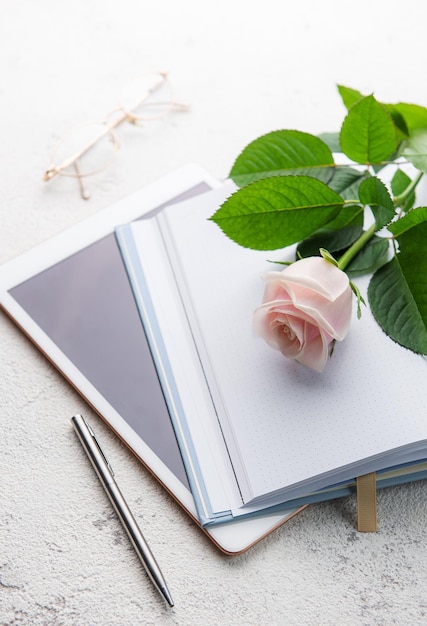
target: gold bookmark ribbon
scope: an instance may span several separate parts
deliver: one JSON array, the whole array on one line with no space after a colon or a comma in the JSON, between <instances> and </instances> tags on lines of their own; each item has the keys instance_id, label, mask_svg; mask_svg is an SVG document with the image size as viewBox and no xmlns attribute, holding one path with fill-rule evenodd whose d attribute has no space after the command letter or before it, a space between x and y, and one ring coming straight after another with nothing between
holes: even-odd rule
<instances>
[{"instance_id":1,"label":"gold bookmark ribbon","mask_svg":"<svg viewBox=\"0 0 427 626\"><path fill-rule=\"evenodd\" d=\"M376 474L375 472L356 478L357 496L357 506L358 528L359 532L377 532L377 526L376 493Z\"/></svg>"}]
</instances>

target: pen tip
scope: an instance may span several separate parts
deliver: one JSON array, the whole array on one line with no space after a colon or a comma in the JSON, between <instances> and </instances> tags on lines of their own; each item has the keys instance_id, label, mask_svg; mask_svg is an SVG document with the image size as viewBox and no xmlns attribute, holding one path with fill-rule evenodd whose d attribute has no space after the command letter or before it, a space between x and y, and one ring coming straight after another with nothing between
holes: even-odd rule
<instances>
[{"instance_id":1,"label":"pen tip","mask_svg":"<svg viewBox=\"0 0 427 626\"><path fill-rule=\"evenodd\" d=\"M161 592L170 607L174 607L174 603L170 593L168 589L166 588L161 588Z\"/></svg>"}]
</instances>

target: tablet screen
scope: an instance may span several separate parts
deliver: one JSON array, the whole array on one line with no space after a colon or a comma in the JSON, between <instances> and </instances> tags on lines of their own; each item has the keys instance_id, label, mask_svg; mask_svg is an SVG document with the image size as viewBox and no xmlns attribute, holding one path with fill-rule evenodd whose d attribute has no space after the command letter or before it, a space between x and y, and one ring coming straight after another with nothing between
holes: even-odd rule
<instances>
[{"instance_id":1,"label":"tablet screen","mask_svg":"<svg viewBox=\"0 0 427 626\"><path fill-rule=\"evenodd\" d=\"M199 166L192 164L181 168L142 190L138 191L3 265L0 269L0 306L17 324L135 453L195 520L197 514L178 445L147 340L114 233L116 227L144 217L166 205L181 201L218 186L218 182ZM295 514L293 510L211 527L203 530L223 552L230 554L241 553Z\"/></svg>"},{"instance_id":2,"label":"tablet screen","mask_svg":"<svg viewBox=\"0 0 427 626\"><path fill-rule=\"evenodd\" d=\"M188 482L181 456L157 374L114 233L113 232L9 290L10 294L130 426L187 488ZM207 190L208 186L204 183L176 198L174 202Z\"/></svg>"}]
</instances>

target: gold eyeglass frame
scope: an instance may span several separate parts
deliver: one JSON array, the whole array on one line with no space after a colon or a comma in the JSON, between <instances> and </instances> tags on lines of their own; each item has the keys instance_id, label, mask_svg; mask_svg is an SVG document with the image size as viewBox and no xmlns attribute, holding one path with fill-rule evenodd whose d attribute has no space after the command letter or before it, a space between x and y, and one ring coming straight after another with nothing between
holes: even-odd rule
<instances>
[{"instance_id":1,"label":"gold eyeglass frame","mask_svg":"<svg viewBox=\"0 0 427 626\"><path fill-rule=\"evenodd\" d=\"M86 200L90 198L90 194L84 184L83 179L105 170L113 161L120 147L120 143L115 129L124 122L128 122L134 125L144 124L145 122L161 120L174 110L185 111L189 109L189 104L176 102L172 97L172 92L167 72L160 72L151 72L142 76L152 76L156 78L152 85L131 108L124 105L120 98L117 106L101 121L82 124L67 131L59 140L54 148L51 159L51 163L43 176L43 181L51 181L56 175L77 178L79 184L81 197ZM55 157L61 145L65 143L68 136L78 128L99 125L101 129L98 135L92 139L58 165L55 164ZM113 147L112 157L102 166L89 172L82 172L79 163L80 159L94 147L97 143L109 135L112 141ZM138 115L133 111L145 103L148 98L165 83L169 88L172 99L165 101L154 101L146 105L155 107L165 106L164 110L159 115L151 116ZM64 171L70 166L74 167L75 172Z\"/></svg>"}]
</instances>

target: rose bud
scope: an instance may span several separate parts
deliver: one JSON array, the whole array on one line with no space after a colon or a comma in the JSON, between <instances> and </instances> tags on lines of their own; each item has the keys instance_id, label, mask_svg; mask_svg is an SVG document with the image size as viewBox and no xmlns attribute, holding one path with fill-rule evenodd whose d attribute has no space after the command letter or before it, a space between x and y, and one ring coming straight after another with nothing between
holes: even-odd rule
<instances>
[{"instance_id":1,"label":"rose bud","mask_svg":"<svg viewBox=\"0 0 427 626\"><path fill-rule=\"evenodd\" d=\"M352 312L352 292L347 275L332 263L321 257L310 257L299 260L288 266L282 271L271 271L264 276L267 282L261 306L255 310L253 319L254 329L269 345L287 357L293 359L314 370L322 373L335 341L342 341L349 330Z\"/></svg>"}]
</instances>

